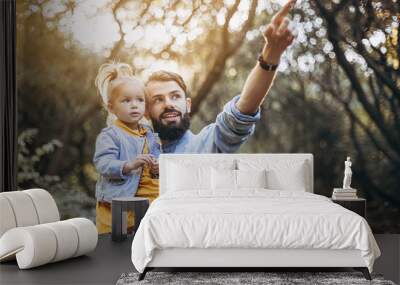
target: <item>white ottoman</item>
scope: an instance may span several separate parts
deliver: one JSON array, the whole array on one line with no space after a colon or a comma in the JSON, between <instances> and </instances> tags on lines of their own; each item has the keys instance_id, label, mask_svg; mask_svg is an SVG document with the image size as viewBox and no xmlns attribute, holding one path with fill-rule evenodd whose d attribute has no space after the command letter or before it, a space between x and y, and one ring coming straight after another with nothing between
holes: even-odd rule
<instances>
[{"instance_id":1,"label":"white ottoman","mask_svg":"<svg viewBox=\"0 0 400 285\"><path fill-rule=\"evenodd\" d=\"M96 227L90 220L83 218L75 218L63 221L59 221L59 214L58 209L53 198L46 190L40 189L29 189L31 190L7 192L0 193L0 262L16 258L19 268L24 269L35 267L45 264L83 255L95 249L98 239L98 233Z\"/></svg>"}]
</instances>

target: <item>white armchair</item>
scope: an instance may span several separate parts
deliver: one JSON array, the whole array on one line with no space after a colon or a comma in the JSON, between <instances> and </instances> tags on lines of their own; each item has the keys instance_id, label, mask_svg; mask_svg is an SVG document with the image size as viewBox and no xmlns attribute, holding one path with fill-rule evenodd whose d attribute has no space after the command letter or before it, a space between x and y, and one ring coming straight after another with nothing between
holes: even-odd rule
<instances>
[{"instance_id":1,"label":"white armchair","mask_svg":"<svg viewBox=\"0 0 400 285\"><path fill-rule=\"evenodd\" d=\"M22 191L4 192L0 193L0 262L16 259L20 269L26 269L83 255L95 249L98 239L98 233L95 225L89 220L85 218L76 218L60 221L60 217L56 203L50 194L45 189L31 189Z\"/></svg>"}]
</instances>

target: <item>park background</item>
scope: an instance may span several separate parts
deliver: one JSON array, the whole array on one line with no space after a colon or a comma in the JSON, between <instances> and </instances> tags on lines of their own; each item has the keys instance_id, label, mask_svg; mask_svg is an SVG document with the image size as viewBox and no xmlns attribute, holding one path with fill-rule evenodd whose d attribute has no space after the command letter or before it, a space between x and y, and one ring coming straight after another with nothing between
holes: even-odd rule
<instances>
[{"instance_id":1,"label":"park background","mask_svg":"<svg viewBox=\"0 0 400 285\"><path fill-rule=\"evenodd\" d=\"M263 45L262 29L285 1L277 0L176 1L156 0L135 1L119 0L17 0L17 77L18 101L18 189L39 187L47 189L55 198L63 218L83 216L95 219L95 185L97 174L92 162L96 136L105 125L106 114L94 85L94 79L100 65L110 60L126 62L132 65L137 75L144 79L153 71L163 69L177 72L182 75L188 85L193 102L192 115L192 130L196 133L204 126L213 122L225 103L240 91ZM400 233L400 71L399 66L400 44L399 30L400 8L398 1L320 0L298 1L290 16L297 32L297 38L282 58L278 74L268 98L262 106L262 115L254 134L239 152L244 153L314 153L315 192L330 197L333 187L341 187L346 156L351 156L353 163L353 187L358 189L359 196L367 198L367 210L368 220L375 233Z\"/></svg>"}]
</instances>

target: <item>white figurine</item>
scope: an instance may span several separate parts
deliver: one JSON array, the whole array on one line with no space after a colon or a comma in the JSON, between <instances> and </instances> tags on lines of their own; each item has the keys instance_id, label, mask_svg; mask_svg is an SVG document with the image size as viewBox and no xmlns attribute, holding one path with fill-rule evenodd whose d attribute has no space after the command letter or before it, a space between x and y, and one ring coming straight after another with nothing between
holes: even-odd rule
<instances>
[{"instance_id":1,"label":"white figurine","mask_svg":"<svg viewBox=\"0 0 400 285\"><path fill-rule=\"evenodd\" d=\"M351 183L352 172L351 167L352 163L349 156L348 158L347 156L347 160L345 162L344 181L343 179L343 189L352 189L350 185Z\"/></svg>"}]
</instances>

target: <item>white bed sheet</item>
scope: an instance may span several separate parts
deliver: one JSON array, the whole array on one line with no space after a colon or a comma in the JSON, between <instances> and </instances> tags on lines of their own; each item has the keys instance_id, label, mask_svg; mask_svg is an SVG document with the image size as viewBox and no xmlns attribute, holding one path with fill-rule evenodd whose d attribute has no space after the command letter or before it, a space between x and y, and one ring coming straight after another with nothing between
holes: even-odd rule
<instances>
[{"instance_id":1,"label":"white bed sheet","mask_svg":"<svg viewBox=\"0 0 400 285\"><path fill-rule=\"evenodd\" d=\"M334 203L326 197L306 192L257 189L243 189L239 191L224 191L216 193L194 191L175 192L167 193L154 200L139 227L132 244L132 263L140 273L152 259L155 249L176 248L269 248L280 249L284 248L297 249L358 249L370 272L372 271L374 260L380 256L380 251L372 234L370 227L364 218Z\"/></svg>"}]
</instances>

